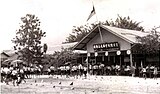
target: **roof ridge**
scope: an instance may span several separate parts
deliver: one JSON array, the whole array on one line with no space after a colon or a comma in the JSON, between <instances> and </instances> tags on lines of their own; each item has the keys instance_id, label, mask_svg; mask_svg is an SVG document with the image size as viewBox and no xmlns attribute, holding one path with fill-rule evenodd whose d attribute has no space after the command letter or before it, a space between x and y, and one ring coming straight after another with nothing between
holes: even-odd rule
<instances>
[{"instance_id":1,"label":"roof ridge","mask_svg":"<svg viewBox=\"0 0 160 94\"><path fill-rule=\"evenodd\" d=\"M134 30L127 29L115 27L105 25L101 25L101 27L102 27L109 30L110 32L118 36L119 37L120 37L125 40L131 43L135 43L136 42L135 39L131 38L131 36L138 37L136 36L142 37L147 35L149 33L145 32ZM131 35L129 38L128 35Z\"/></svg>"},{"instance_id":2,"label":"roof ridge","mask_svg":"<svg viewBox=\"0 0 160 94\"><path fill-rule=\"evenodd\" d=\"M137 32L141 32L143 31L134 30L125 28L121 28L114 26L102 25L103 26L107 26L108 27L120 29L125 30L133 31ZM145 33L144 31L143 33Z\"/></svg>"}]
</instances>

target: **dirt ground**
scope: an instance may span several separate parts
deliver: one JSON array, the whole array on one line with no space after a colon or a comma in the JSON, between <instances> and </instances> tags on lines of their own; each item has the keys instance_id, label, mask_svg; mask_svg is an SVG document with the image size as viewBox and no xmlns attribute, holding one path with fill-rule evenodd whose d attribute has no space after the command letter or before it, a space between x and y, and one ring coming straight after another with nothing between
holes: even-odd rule
<instances>
[{"instance_id":1,"label":"dirt ground","mask_svg":"<svg viewBox=\"0 0 160 94\"><path fill-rule=\"evenodd\" d=\"M55 76L51 77L47 76L41 76L40 78L26 79L27 82L25 84L24 82L22 83L18 86L13 86L12 83L9 83L9 85L7 85L3 83L1 83L1 94L160 94L160 78L156 79L158 80L151 79L147 79L134 77L120 76L90 76L86 79L82 78L78 78L78 79L72 77L68 78L63 77L59 76ZM72 83L73 81L73 85L69 85Z\"/></svg>"}]
</instances>

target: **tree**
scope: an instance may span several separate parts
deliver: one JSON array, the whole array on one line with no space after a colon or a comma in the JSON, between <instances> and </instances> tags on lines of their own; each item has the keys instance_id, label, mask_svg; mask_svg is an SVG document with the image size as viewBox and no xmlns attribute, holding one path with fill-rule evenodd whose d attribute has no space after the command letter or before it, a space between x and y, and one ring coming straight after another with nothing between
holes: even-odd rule
<instances>
[{"instance_id":1,"label":"tree","mask_svg":"<svg viewBox=\"0 0 160 94\"><path fill-rule=\"evenodd\" d=\"M109 21L107 20L106 22L102 22L98 23L99 24L110 26L112 26L120 28L133 30L144 31L144 28L141 26L139 26L140 22L138 22L131 20L129 16L127 17L122 17L118 15L117 19L115 21L111 20ZM86 35L91 31L92 31L92 29L96 26L98 25L95 23L92 23L90 26L89 24L82 26L84 25L77 27L79 26L74 26L72 30L72 33L70 34L69 35L66 39L66 42L78 42Z\"/></svg>"},{"instance_id":2,"label":"tree","mask_svg":"<svg viewBox=\"0 0 160 94\"><path fill-rule=\"evenodd\" d=\"M56 51L53 55L54 61L53 59L54 63L55 64L53 65L58 67L65 64L67 62L71 62L72 64L77 63L73 61L76 59L77 59L78 55L78 54L73 52L70 48L66 48L64 49L63 47L61 51Z\"/></svg>"},{"instance_id":3,"label":"tree","mask_svg":"<svg viewBox=\"0 0 160 94\"><path fill-rule=\"evenodd\" d=\"M127 17L123 17L118 15L117 19L114 21L110 20L112 21L108 21L108 20L102 24L110 26L112 26L125 29L135 30L140 31L144 31L144 28L141 26L138 25L142 22L139 22L131 20L129 16Z\"/></svg>"},{"instance_id":4,"label":"tree","mask_svg":"<svg viewBox=\"0 0 160 94\"><path fill-rule=\"evenodd\" d=\"M136 45L138 46L134 49L138 51L138 53L142 54L144 57L144 62L146 62L146 57L154 59L155 58L159 58L157 62L157 59L154 60L156 61L152 61L154 64L158 66L159 65L160 67L160 34L158 34L157 29L158 28L153 28L150 33L151 34L146 35L148 36L141 37L137 37L139 44ZM151 78L151 75L150 76Z\"/></svg>"},{"instance_id":5,"label":"tree","mask_svg":"<svg viewBox=\"0 0 160 94\"><path fill-rule=\"evenodd\" d=\"M45 43L43 46L43 52L46 53L48 48L47 44Z\"/></svg>"},{"instance_id":6,"label":"tree","mask_svg":"<svg viewBox=\"0 0 160 94\"><path fill-rule=\"evenodd\" d=\"M160 27L156 27L152 29L150 34L146 35L148 36L141 37L137 37L138 41L140 44L140 50L146 53L151 54L156 54L160 49L160 36L157 32L157 28L158 28Z\"/></svg>"},{"instance_id":7,"label":"tree","mask_svg":"<svg viewBox=\"0 0 160 94\"><path fill-rule=\"evenodd\" d=\"M66 38L66 42L70 42L68 43L73 42L78 42L79 41L92 30L93 26L87 25L83 25L85 26L76 27L78 26L73 26L72 33L68 35L70 36Z\"/></svg>"},{"instance_id":8,"label":"tree","mask_svg":"<svg viewBox=\"0 0 160 94\"><path fill-rule=\"evenodd\" d=\"M35 15L30 14L26 14L26 16L25 17L21 17L21 20L22 22L20 26L20 29L16 30L16 36L17 37L13 38L12 42L15 43L14 49L19 51L21 54L21 56L23 60L28 62L28 64L33 62L33 60L42 56L43 54L41 42L42 37L45 37L46 32L43 32L40 28L40 21L37 16L36 18Z\"/></svg>"}]
</instances>

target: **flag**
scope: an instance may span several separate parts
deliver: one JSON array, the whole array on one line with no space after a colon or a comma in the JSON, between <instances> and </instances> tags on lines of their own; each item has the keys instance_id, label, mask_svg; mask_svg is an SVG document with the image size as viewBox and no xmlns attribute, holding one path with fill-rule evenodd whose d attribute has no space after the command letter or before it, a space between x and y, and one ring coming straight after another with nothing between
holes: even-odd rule
<instances>
[{"instance_id":1,"label":"flag","mask_svg":"<svg viewBox=\"0 0 160 94\"><path fill-rule=\"evenodd\" d=\"M96 13L95 10L94 6L93 5L93 9L90 14L87 20L87 21Z\"/></svg>"}]
</instances>

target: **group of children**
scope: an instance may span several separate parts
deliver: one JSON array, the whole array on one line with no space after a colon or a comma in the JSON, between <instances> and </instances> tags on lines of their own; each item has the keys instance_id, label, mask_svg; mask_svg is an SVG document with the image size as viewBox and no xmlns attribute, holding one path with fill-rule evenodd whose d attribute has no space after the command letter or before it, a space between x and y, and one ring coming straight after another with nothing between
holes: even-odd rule
<instances>
[{"instance_id":1,"label":"group of children","mask_svg":"<svg viewBox=\"0 0 160 94\"><path fill-rule=\"evenodd\" d=\"M82 66L80 63L78 66L74 65L75 66L62 66L58 68L57 73L57 74L63 76L61 75L66 75L66 77L70 76L74 76L72 77L77 78L79 75L80 77L84 75L85 79L87 75L87 67L86 66Z\"/></svg>"},{"instance_id":2,"label":"group of children","mask_svg":"<svg viewBox=\"0 0 160 94\"><path fill-rule=\"evenodd\" d=\"M18 86L22 81L27 82L25 80L24 69L17 67L13 67L12 65L10 66L2 66L1 69L1 82L4 82L8 85L10 81L12 81L14 86L17 85Z\"/></svg>"},{"instance_id":3,"label":"group of children","mask_svg":"<svg viewBox=\"0 0 160 94\"><path fill-rule=\"evenodd\" d=\"M30 66L23 66L25 65L19 66L15 66L9 65L11 66L5 65L7 66L1 66L1 82L6 82L4 83L9 84L10 81L12 81L14 86L17 85L19 85L22 81L26 82L25 79L26 78L32 78L44 74L43 71L43 67L42 65ZM65 75L69 76L70 75L75 77L79 75L80 76L84 75L86 79L87 69L86 65L85 67L80 64L81 65L75 66L71 66L73 67L66 66L60 67L57 69L53 66L48 67L48 75ZM119 67L121 66L116 65L116 66L112 67L114 66L103 66L99 68L93 68L95 67L90 68L90 65L88 71L91 75L93 70L93 76L96 71L97 73L96 75L100 74L101 75L105 75L103 74L110 75L114 74L117 75L122 75L123 72L122 71L123 68ZM147 77L148 69L149 69L153 72L149 72L153 74L154 79L156 79L158 74L158 67L154 66L150 66L152 67L145 67L141 68L141 69L140 73L144 75L142 76L145 78ZM135 74L135 72L136 68L132 68L128 66L129 67L124 68L125 75L130 74Z\"/></svg>"},{"instance_id":4,"label":"group of children","mask_svg":"<svg viewBox=\"0 0 160 94\"><path fill-rule=\"evenodd\" d=\"M158 75L158 68L155 66L148 67L148 66L147 67L144 67L141 69L141 72L143 74L143 77L146 79L147 78L147 70L149 70L149 74L151 75L151 72L153 74L153 77L154 79L157 79L157 75ZM153 72L153 73L152 72Z\"/></svg>"}]
</instances>

